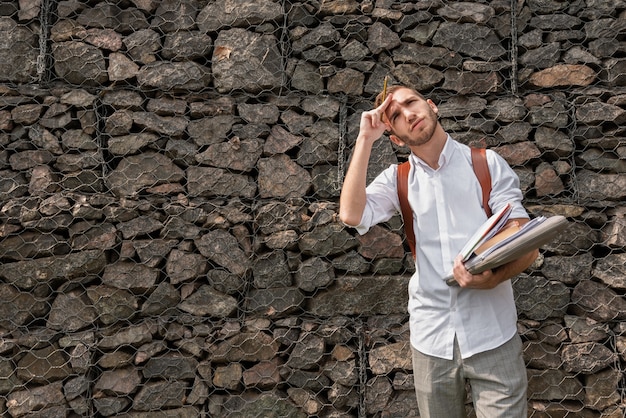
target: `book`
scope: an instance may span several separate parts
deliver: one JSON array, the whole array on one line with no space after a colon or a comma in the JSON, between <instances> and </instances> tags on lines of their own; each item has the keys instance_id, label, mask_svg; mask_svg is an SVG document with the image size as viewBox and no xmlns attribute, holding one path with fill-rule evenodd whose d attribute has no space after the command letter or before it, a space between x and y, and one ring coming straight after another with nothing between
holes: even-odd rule
<instances>
[{"instance_id":1,"label":"book","mask_svg":"<svg viewBox=\"0 0 626 418\"><path fill-rule=\"evenodd\" d=\"M494 236L507 222L512 209L510 204L508 203L496 213L489 217L472 236L461 250L461 254L463 255L463 261L467 261L472 255L477 247L481 246L485 242Z\"/></svg>"},{"instance_id":2,"label":"book","mask_svg":"<svg viewBox=\"0 0 626 418\"><path fill-rule=\"evenodd\" d=\"M487 270L495 268L514 260L531 251L537 249L553 240L559 233L567 227L569 221L563 216L558 215L549 217L539 216L520 226L513 223L490 234L491 238L480 240L480 244L473 246L472 253L463 258L465 266L470 273L477 274ZM451 273L445 279L446 283L451 286L458 285ZM478 231L484 229L484 223ZM476 237L474 235L470 241Z\"/></svg>"}]
</instances>

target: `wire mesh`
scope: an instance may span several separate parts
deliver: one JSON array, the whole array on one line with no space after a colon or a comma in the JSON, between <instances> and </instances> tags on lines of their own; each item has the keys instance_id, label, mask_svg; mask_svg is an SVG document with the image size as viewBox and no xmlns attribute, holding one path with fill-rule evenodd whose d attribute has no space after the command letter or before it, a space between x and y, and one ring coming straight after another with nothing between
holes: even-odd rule
<instances>
[{"instance_id":1,"label":"wire mesh","mask_svg":"<svg viewBox=\"0 0 626 418\"><path fill-rule=\"evenodd\" d=\"M597 0L559 1L247 0L148 0L96 1L17 0L0 2L0 413L12 417L417 417L406 310L408 280L414 270L398 216L361 237L337 221L338 197L362 111L370 109L386 75L394 83L411 84L438 103L443 127L462 143L485 145L501 154L520 176L525 205L531 215L566 215L571 226L555 241L543 247L536 263L513 281L529 382L529 417L625 417L626 308L625 289L625 145L626 65L624 45L626 2ZM406 159L408 151L383 140L376 143L369 168L369 180L387 166ZM468 395L468 415L474 415Z\"/></svg>"}]
</instances>

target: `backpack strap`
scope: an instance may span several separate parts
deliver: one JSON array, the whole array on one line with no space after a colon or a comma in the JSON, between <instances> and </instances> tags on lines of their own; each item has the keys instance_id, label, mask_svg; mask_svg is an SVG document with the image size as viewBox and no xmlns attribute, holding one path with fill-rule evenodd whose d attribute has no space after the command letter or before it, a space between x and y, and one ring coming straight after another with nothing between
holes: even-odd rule
<instances>
[{"instance_id":1,"label":"backpack strap","mask_svg":"<svg viewBox=\"0 0 626 418\"><path fill-rule=\"evenodd\" d=\"M397 189L407 242L409 246L414 259L416 258L415 245L415 236L413 226L413 213L408 201L408 176L411 164L407 161L398 165L397 170ZM492 213L488 203L491 190L491 178L486 157L486 150L483 148L475 148L471 147L472 162L472 166L481 186L483 200L482 205L488 217L492 216Z\"/></svg>"},{"instance_id":2,"label":"backpack strap","mask_svg":"<svg viewBox=\"0 0 626 418\"><path fill-rule=\"evenodd\" d=\"M406 239L414 259L416 255L415 248L415 236L413 226L413 213L408 201L408 176L410 168L410 164L408 160L406 162L399 164L397 168L397 189L404 226Z\"/></svg>"},{"instance_id":3,"label":"backpack strap","mask_svg":"<svg viewBox=\"0 0 626 418\"><path fill-rule=\"evenodd\" d=\"M480 183L482 191L482 206L488 217L491 217L492 213L488 203L490 195L492 182L486 157L486 148L477 148L471 147L472 164L475 174Z\"/></svg>"}]
</instances>

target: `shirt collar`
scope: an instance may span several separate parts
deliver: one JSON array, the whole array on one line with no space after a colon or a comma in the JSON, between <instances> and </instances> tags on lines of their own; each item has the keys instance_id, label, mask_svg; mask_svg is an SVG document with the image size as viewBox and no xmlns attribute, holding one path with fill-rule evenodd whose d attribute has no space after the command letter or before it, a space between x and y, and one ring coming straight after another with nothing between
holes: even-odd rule
<instances>
[{"instance_id":1,"label":"shirt collar","mask_svg":"<svg viewBox=\"0 0 626 418\"><path fill-rule=\"evenodd\" d=\"M445 166L450 159L455 149L453 140L448 133L447 138L441 153L439 157L438 164L440 169ZM432 171L434 170L420 158L415 155L416 154L411 153L409 158L412 160L412 165L415 167L421 167L424 171L428 170Z\"/></svg>"}]
</instances>

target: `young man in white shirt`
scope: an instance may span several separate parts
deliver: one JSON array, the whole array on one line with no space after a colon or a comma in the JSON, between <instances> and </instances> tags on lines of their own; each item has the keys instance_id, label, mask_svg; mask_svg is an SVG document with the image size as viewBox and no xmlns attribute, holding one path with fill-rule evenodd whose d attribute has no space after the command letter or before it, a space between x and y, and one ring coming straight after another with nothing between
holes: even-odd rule
<instances>
[{"instance_id":1,"label":"young man in white shirt","mask_svg":"<svg viewBox=\"0 0 626 418\"><path fill-rule=\"evenodd\" d=\"M526 398L527 382L525 367L522 357L522 344L516 328L517 316L510 279L530 266L539 253L535 251L496 269L473 275L466 270L458 255L462 247L487 217L482 206L482 190L472 168L470 148L452 139L438 122L438 109L434 102L412 89L401 86L392 86L385 97L378 96L375 109L362 113L359 132L340 196L340 219L363 235L373 225L386 221L401 210L397 190L397 165L392 165L381 173L370 185L366 185L366 174L373 143L389 131L391 141L411 149L408 183L408 200L413 211L416 248L415 261L416 270L409 283L410 338L412 347L415 388L421 417L448 418L465 417L465 381L470 382L475 411L478 417L526 418L527 404ZM511 220L521 225L528 221L528 216L521 203L522 197L517 176L505 161L493 151L487 149L487 160L492 181L489 205L494 213L507 204L512 205ZM451 270L459 286L448 286L443 279Z\"/></svg>"}]
</instances>

